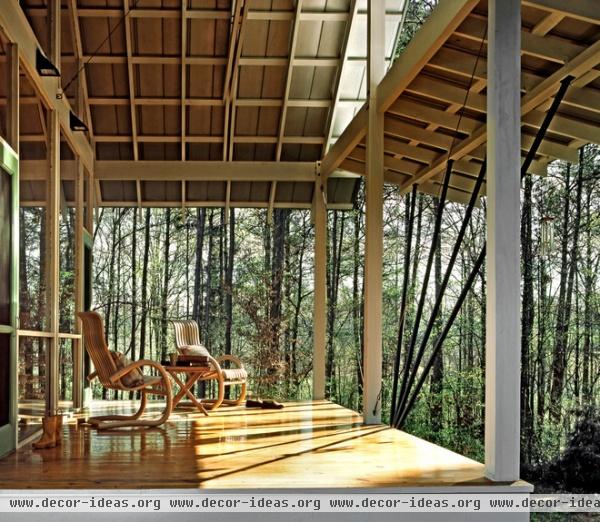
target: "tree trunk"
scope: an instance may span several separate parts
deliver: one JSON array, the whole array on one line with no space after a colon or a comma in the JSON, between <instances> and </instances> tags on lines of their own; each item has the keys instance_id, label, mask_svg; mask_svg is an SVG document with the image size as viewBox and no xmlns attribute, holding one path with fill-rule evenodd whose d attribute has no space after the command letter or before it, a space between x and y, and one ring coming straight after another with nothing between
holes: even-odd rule
<instances>
[{"instance_id":1,"label":"tree trunk","mask_svg":"<svg viewBox=\"0 0 600 522\"><path fill-rule=\"evenodd\" d=\"M197 209L196 222L196 241L195 258L194 281L193 313L193 319L200 325L202 314L202 288L203 258L202 259L205 230L206 208Z\"/></svg>"},{"instance_id":2,"label":"tree trunk","mask_svg":"<svg viewBox=\"0 0 600 522\"><path fill-rule=\"evenodd\" d=\"M137 357L137 348L136 344L137 334L137 261L137 207L134 207L133 214L131 253L131 327L129 351L131 360L135 361ZM133 399L134 393L130 391L129 398Z\"/></svg>"},{"instance_id":3,"label":"tree trunk","mask_svg":"<svg viewBox=\"0 0 600 522\"><path fill-rule=\"evenodd\" d=\"M208 228L208 238L209 242L208 249L208 254L206 268L206 298L204 310L204 326L202 330L204 342L209 351L211 347L210 325L212 298L212 278L213 268L212 264L213 260L214 233L213 226L214 212L210 209Z\"/></svg>"},{"instance_id":4,"label":"tree trunk","mask_svg":"<svg viewBox=\"0 0 600 522\"><path fill-rule=\"evenodd\" d=\"M442 352L435 359L433 364L430 383L431 401L430 409L431 425L433 431L438 432L442 429L443 423L443 403L441 395L443 388L443 383L444 369ZM435 295L438 296L441 290L442 276L441 243L439 235L434 256L434 265ZM435 334L434 339L441 332L442 326L441 318L443 313L443 308L441 305L435 321ZM438 202L436 205L437 213L442 211Z\"/></svg>"},{"instance_id":5,"label":"tree trunk","mask_svg":"<svg viewBox=\"0 0 600 522\"><path fill-rule=\"evenodd\" d=\"M533 414L530 393L531 389L530 362L531 342L534 320L533 279L532 219L532 195L533 181L531 175L525 175L524 190L521 219L521 238L523 283L521 344L521 434L522 445L521 462L530 463L532 454L533 428Z\"/></svg>"},{"instance_id":6,"label":"tree trunk","mask_svg":"<svg viewBox=\"0 0 600 522\"><path fill-rule=\"evenodd\" d=\"M225 314L226 318L225 329L225 354L232 354L232 333L233 311L232 301L233 287L233 276L235 253L235 208L230 208L229 224L227 265L225 275Z\"/></svg>"},{"instance_id":7,"label":"tree trunk","mask_svg":"<svg viewBox=\"0 0 600 522\"><path fill-rule=\"evenodd\" d=\"M167 208L165 218L166 222L165 239L163 247L164 262L163 283L161 298L161 359L167 359L167 336L168 326L167 322L168 306L168 295L170 279L170 259L171 235L170 221L171 219L171 208Z\"/></svg>"},{"instance_id":8,"label":"tree trunk","mask_svg":"<svg viewBox=\"0 0 600 522\"><path fill-rule=\"evenodd\" d=\"M145 214L144 241L144 245L142 267L142 271L141 288L142 292L141 303L142 309L141 313L140 342L140 359L144 359L146 354L145 352L147 336L146 338L148 314L148 272L150 245L151 238L150 234L151 216L151 209L147 207Z\"/></svg>"}]
</instances>

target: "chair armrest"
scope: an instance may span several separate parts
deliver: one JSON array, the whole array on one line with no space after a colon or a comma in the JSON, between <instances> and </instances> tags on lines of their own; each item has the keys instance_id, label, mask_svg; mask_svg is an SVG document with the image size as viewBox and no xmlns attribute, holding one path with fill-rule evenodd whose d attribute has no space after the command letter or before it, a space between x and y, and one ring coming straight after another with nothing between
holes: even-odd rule
<instances>
[{"instance_id":1,"label":"chair armrest","mask_svg":"<svg viewBox=\"0 0 600 522\"><path fill-rule=\"evenodd\" d=\"M220 363L227 361L229 361L235 364L239 368L244 370L244 366L242 362L237 356L231 355L224 355L217 358L217 361Z\"/></svg>"},{"instance_id":2,"label":"chair armrest","mask_svg":"<svg viewBox=\"0 0 600 522\"><path fill-rule=\"evenodd\" d=\"M95 372L90 373L86 378L88 382L92 382L98 375L97 371L93 371Z\"/></svg>"},{"instance_id":3,"label":"chair armrest","mask_svg":"<svg viewBox=\"0 0 600 522\"><path fill-rule=\"evenodd\" d=\"M135 369L140 367L147 366L157 369L160 374L168 381L168 376L162 365L161 365L155 361L149 360L138 360L120 369L112 375L111 375L109 379L111 383L115 383L121 378L129 373Z\"/></svg>"},{"instance_id":4,"label":"chair armrest","mask_svg":"<svg viewBox=\"0 0 600 522\"><path fill-rule=\"evenodd\" d=\"M215 370L218 374L221 379L222 369L219 363L219 359L216 359L209 355L209 364L213 366Z\"/></svg>"}]
</instances>

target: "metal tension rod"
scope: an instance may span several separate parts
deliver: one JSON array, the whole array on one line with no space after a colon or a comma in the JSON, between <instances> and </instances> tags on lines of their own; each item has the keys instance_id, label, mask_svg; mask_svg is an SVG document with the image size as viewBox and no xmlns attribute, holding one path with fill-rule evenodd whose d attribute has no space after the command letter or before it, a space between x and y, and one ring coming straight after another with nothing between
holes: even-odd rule
<instances>
[{"instance_id":1,"label":"metal tension rod","mask_svg":"<svg viewBox=\"0 0 600 522\"><path fill-rule=\"evenodd\" d=\"M449 181L452 174L453 160L448 160L441 194L439 200L436 215L435 225L425 272L422 285L421 292L413 325L413 329L408 349L406 363L404 369L399 401L398 406L402 409L406 401L408 390L407 391L408 373L412 365L412 361L422 315L427 293L428 284L436 250L438 246L438 240L440 233L442 217L448 189ZM397 411L394 420L395 425L399 412Z\"/></svg>"},{"instance_id":2,"label":"metal tension rod","mask_svg":"<svg viewBox=\"0 0 600 522\"><path fill-rule=\"evenodd\" d=\"M442 281L430 316L413 365L407 386L407 395L415 381L419 366L422 360L432 331L438 314L457 258L475 206L482 186L486 171L486 160L482 164L475 184L456 240ZM400 407L406 409L406 404L401 404ZM405 411L401 411L400 416L401 417Z\"/></svg>"},{"instance_id":3,"label":"metal tension rod","mask_svg":"<svg viewBox=\"0 0 600 522\"><path fill-rule=\"evenodd\" d=\"M396 403L398 387L398 380L400 368L400 359L403 341L404 330L409 279L410 261L413 235L415 207L417 196L417 184L414 184L410 196L410 207L406 243L405 248L404 269L400 316L396 351L393 378L392 400L390 414L390 419L392 419L396 412Z\"/></svg>"},{"instance_id":4,"label":"metal tension rod","mask_svg":"<svg viewBox=\"0 0 600 522\"><path fill-rule=\"evenodd\" d=\"M461 292L444 328L436 340L434 346L432 353L408 402L396 426L401 427L413 406L424 383L434 363L435 359L438 355L447 336L478 273L485 259L486 253L486 244L484 243L481 251L470 273L466 283Z\"/></svg>"},{"instance_id":5,"label":"metal tension rod","mask_svg":"<svg viewBox=\"0 0 600 522\"><path fill-rule=\"evenodd\" d=\"M435 341L434 347L431 355L420 377L416 387L398 419L396 427L402 426L415 403L419 393L439 353L447 335L467 295L482 264L485 257L486 245L484 244L473 269L456 303L444 329ZM571 82L575 77L569 76L563 79L551 106L549 109L521 168L521 180L525 176L544 138L553 118L557 111Z\"/></svg>"},{"instance_id":6,"label":"metal tension rod","mask_svg":"<svg viewBox=\"0 0 600 522\"><path fill-rule=\"evenodd\" d=\"M530 149L522 165L521 172L521 180L525 177L539 147L545 136L550 124L558 109L565 95L568 88L574 79L574 76L566 76L561 82L560 88L557 92L549 109L537 133Z\"/></svg>"}]
</instances>

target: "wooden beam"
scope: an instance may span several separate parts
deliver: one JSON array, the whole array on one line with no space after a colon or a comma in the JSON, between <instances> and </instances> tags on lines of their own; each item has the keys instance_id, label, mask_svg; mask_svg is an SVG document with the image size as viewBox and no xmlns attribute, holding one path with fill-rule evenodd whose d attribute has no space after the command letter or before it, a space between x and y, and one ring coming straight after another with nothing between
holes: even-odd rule
<instances>
[{"instance_id":1,"label":"wooden beam","mask_svg":"<svg viewBox=\"0 0 600 522\"><path fill-rule=\"evenodd\" d=\"M270 187L269 204L267 212L267 224L271 225L273 220L273 212L275 201L277 186L277 182L272 180Z\"/></svg>"},{"instance_id":2,"label":"wooden beam","mask_svg":"<svg viewBox=\"0 0 600 522\"><path fill-rule=\"evenodd\" d=\"M223 86L223 96L222 98L224 106L223 147L222 159L225 160L229 159L229 145L230 127L232 116L234 116L232 104L232 94L234 69L238 56L239 40L241 35L242 23L242 2L237 0L231 4L234 15L230 28L228 57Z\"/></svg>"},{"instance_id":3,"label":"wooden beam","mask_svg":"<svg viewBox=\"0 0 600 522\"><path fill-rule=\"evenodd\" d=\"M231 80L231 86L226 85L227 90L227 99L230 105L230 109L225 115L230 117L225 121L224 135L224 159L234 160L234 141L237 111L236 101L238 93L238 87L240 67L240 63L245 35L248 25L248 18L249 10L246 3L241 8L241 18L238 36L232 65Z\"/></svg>"},{"instance_id":4,"label":"wooden beam","mask_svg":"<svg viewBox=\"0 0 600 522\"><path fill-rule=\"evenodd\" d=\"M69 121L70 105L65 96L57 100L56 94L58 89L56 78L40 77L36 69L36 49L42 49L23 11L17 2L0 2L0 24L8 41L18 44L21 63L23 69L28 76L34 88L50 109L57 111L60 125L64 136L76 155L80 156L87 169L93 168L94 155L93 150L84 133L71 131Z\"/></svg>"},{"instance_id":5,"label":"wooden beam","mask_svg":"<svg viewBox=\"0 0 600 522\"><path fill-rule=\"evenodd\" d=\"M163 181L167 180L230 181L282 181L315 182L314 162L272 162L186 161L141 161L97 161L95 165L95 175L97 180L106 181L117 180ZM25 162L25 171L29 170L27 166L29 162Z\"/></svg>"},{"instance_id":6,"label":"wooden beam","mask_svg":"<svg viewBox=\"0 0 600 522\"><path fill-rule=\"evenodd\" d=\"M384 113L417 75L425 64L436 54L448 38L478 3L478 0L447 0L437 6L421 29L417 32L405 51L396 61L378 88L378 96L379 100L378 111Z\"/></svg>"},{"instance_id":7,"label":"wooden beam","mask_svg":"<svg viewBox=\"0 0 600 522\"><path fill-rule=\"evenodd\" d=\"M225 210L224 215L224 220L225 224L229 224L229 213L231 205L231 181L227 181L226 188L226 197L224 209Z\"/></svg>"},{"instance_id":8,"label":"wooden beam","mask_svg":"<svg viewBox=\"0 0 600 522\"><path fill-rule=\"evenodd\" d=\"M312 210L315 234L314 253L314 290L313 313L313 371L312 396L314 400L324 399L326 392L326 348L327 326L327 211L326 203L327 195L327 179L322 172L321 164L317 163L314 187Z\"/></svg>"},{"instance_id":9,"label":"wooden beam","mask_svg":"<svg viewBox=\"0 0 600 522\"><path fill-rule=\"evenodd\" d=\"M327 149L332 139L335 121L336 110L340 100L341 90L341 80L345 64L348 57L350 37L352 29L358 9L358 4L357 0L351 0L349 8L349 13L344 32L344 36L340 55L338 69L335 82L333 97L326 125L326 139L323 145L322 156L327 153Z\"/></svg>"},{"instance_id":10,"label":"wooden beam","mask_svg":"<svg viewBox=\"0 0 600 522\"><path fill-rule=\"evenodd\" d=\"M187 108L186 100L187 96L187 63L186 59L187 55L187 41L188 43L187 18L188 2L185 0L181 2L181 19L180 23L181 39L181 66L180 83L181 97L180 101L181 105L180 112L181 152L181 160L186 161L186 143L185 138L186 134L187 120L186 116Z\"/></svg>"},{"instance_id":11,"label":"wooden beam","mask_svg":"<svg viewBox=\"0 0 600 522\"><path fill-rule=\"evenodd\" d=\"M421 29L417 33L405 51L395 62L378 87L378 112L385 112L417 75L423 67L445 42L448 37L470 12L479 0L447 0L439 5L433 12ZM329 173L336 169L346 156L365 136L368 118L367 109L363 107L344 131L340 137L323 159L323 168L325 172Z\"/></svg>"},{"instance_id":12,"label":"wooden beam","mask_svg":"<svg viewBox=\"0 0 600 522\"><path fill-rule=\"evenodd\" d=\"M545 79L540 82L521 98L521 111L522 117L533 111L543 102L554 95L561 80L570 75L578 77L597 65L600 61L600 40L587 48L583 52ZM458 159L483 144L487 138L486 125L482 125L476 132L456 145L452 151L451 159ZM448 158L448 154L442 154L430 167L423 169L413 181L419 183L442 171ZM404 193L409 190L410 186L405 186L401 188Z\"/></svg>"},{"instance_id":13,"label":"wooden beam","mask_svg":"<svg viewBox=\"0 0 600 522\"><path fill-rule=\"evenodd\" d=\"M134 72L132 60L132 44L131 27L129 18L130 10L130 0L123 0L123 21L125 32L126 59L128 75L128 87L130 107L131 133L132 139L133 157L136 162L139 158L139 152L137 136L137 122L135 100L135 93Z\"/></svg>"},{"instance_id":14,"label":"wooden beam","mask_svg":"<svg viewBox=\"0 0 600 522\"><path fill-rule=\"evenodd\" d=\"M487 156L488 187L487 207L486 348L485 389L485 454L486 476L495 481L511 482L519 479L520 417L520 265L520 149L519 138L521 110L519 76L521 68L520 58L521 0L490 0L489 45L488 127Z\"/></svg>"},{"instance_id":15,"label":"wooden beam","mask_svg":"<svg viewBox=\"0 0 600 522\"><path fill-rule=\"evenodd\" d=\"M562 64L565 63L579 54L584 50L584 46L573 43L567 40L554 37L537 35L525 30L521 30L521 50L523 54ZM485 32L486 24L486 17L480 17L476 15L471 15L465 19L455 32L456 35L474 41L480 42L482 36Z\"/></svg>"},{"instance_id":16,"label":"wooden beam","mask_svg":"<svg viewBox=\"0 0 600 522\"><path fill-rule=\"evenodd\" d=\"M58 110L50 109L48 113L48 141L47 145L49 173L47 184L48 209L46 219L46 250L44 254L47 264L46 276L48 329L52 336L49 341L48 351L46 355L47 372L46 393L46 415L56 415L58 408L59 373L58 362L60 346L58 337L60 304L59 300L60 274L60 238L59 221L61 188L60 165L60 136L61 130ZM51 0L49 4L50 50L50 58L53 63L59 63L60 59L61 39L61 0ZM53 78L56 89L60 84L59 78Z\"/></svg>"},{"instance_id":17,"label":"wooden beam","mask_svg":"<svg viewBox=\"0 0 600 522\"><path fill-rule=\"evenodd\" d=\"M296 0L295 14L291 32L291 39L289 51L289 58L287 67L287 71L284 90L282 107L280 113L278 139L276 149L276 161L280 161L282 150L287 116L288 102L291 87L294 64L294 59L296 51L296 47L298 39L300 23L300 15L302 10L303 0Z\"/></svg>"},{"instance_id":18,"label":"wooden beam","mask_svg":"<svg viewBox=\"0 0 600 522\"><path fill-rule=\"evenodd\" d=\"M74 289L75 313L79 312L84 310L85 271L84 264L84 182L85 172L81 160L76 160L77 166L77 175L75 183L75 252ZM76 409L83 407L84 367L84 348L82 340L73 339L73 407ZM82 333L80 320L75 315L74 322L74 331L79 334Z\"/></svg>"},{"instance_id":19,"label":"wooden beam","mask_svg":"<svg viewBox=\"0 0 600 522\"><path fill-rule=\"evenodd\" d=\"M347 156L361 141L365 137L368 118L368 111L366 105L364 105L358 112L322 160L322 168L324 173L329 174L339 167L342 162Z\"/></svg>"},{"instance_id":20,"label":"wooden beam","mask_svg":"<svg viewBox=\"0 0 600 522\"><path fill-rule=\"evenodd\" d=\"M93 138L94 134L89 99L87 80L87 76L83 59L83 49L80 30L77 4L77 0L69 0L69 8L72 27L72 35L75 54L78 58L76 65L78 72L77 84L82 86L78 91L83 100L83 104L80 110L80 114L85 113L86 118L85 122L89 130L89 134L93 145Z\"/></svg>"},{"instance_id":21,"label":"wooden beam","mask_svg":"<svg viewBox=\"0 0 600 522\"><path fill-rule=\"evenodd\" d=\"M587 22L593 24L600 25L600 12L596 0L578 0L570 2L566 2L563 0L523 0L522 4L528 6L534 7L548 11L551 13L557 13L581 21Z\"/></svg>"},{"instance_id":22,"label":"wooden beam","mask_svg":"<svg viewBox=\"0 0 600 522\"><path fill-rule=\"evenodd\" d=\"M381 422L382 384L382 356L383 336L382 331L383 285L383 197L384 175L384 113L373 109L380 105L379 84L385 74L385 35L382 29L385 25L385 9L384 2L369 0L368 5L367 39L368 59L367 77L368 87L368 104L373 110L368 111L367 152L365 198L365 253L364 276L364 353L363 362L364 374L363 397L363 417L365 424L377 424Z\"/></svg>"},{"instance_id":23,"label":"wooden beam","mask_svg":"<svg viewBox=\"0 0 600 522\"><path fill-rule=\"evenodd\" d=\"M531 33L539 36L543 36L549 32L565 18L565 14L554 12L550 12L532 28Z\"/></svg>"}]
</instances>

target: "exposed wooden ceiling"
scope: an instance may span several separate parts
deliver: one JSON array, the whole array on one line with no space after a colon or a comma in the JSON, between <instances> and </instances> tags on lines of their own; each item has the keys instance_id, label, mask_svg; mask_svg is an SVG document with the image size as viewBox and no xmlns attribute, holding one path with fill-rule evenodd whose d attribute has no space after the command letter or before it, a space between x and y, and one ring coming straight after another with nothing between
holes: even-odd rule
<instances>
[{"instance_id":1,"label":"exposed wooden ceiling","mask_svg":"<svg viewBox=\"0 0 600 522\"><path fill-rule=\"evenodd\" d=\"M97 161L207 161L314 162L321 159L337 128L352 117L364 99L364 78L366 67L366 0L62 0L62 36L61 83L69 100L76 101L80 80L84 108L81 117L88 125ZM154 204L160 199L157 187L136 186L132 181L99 181L100 204ZM44 114L33 94L22 106L23 114L30 116L21 136L23 160L45 158ZM250 190L259 203L289 203L289 190L303 207L310 203L313 188L307 185ZM48 0L24 0L20 3L42 47L48 39ZM392 57L402 16L403 0L386 0L387 18L388 63ZM330 192L340 195L337 204L351 206L358 180L347 175L330 181ZM167 192L184 198L189 189L172 171L164 180L182 185ZM38 203L42 188L25 187L22 195L32 204ZM221 201L222 186L209 186L210 200ZM247 193L228 185L225 193ZM165 204L175 204L165 193Z\"/></svg>"},{"instance_id":2,"label":"exposed wooden ceiling","mask_svg":"<svg viewBox=\"0 0 600 522\"><path fill-rule=\"evenodd\" d=\"M450 180L449 199L467 202L486 152L487 2L478 0L448 0L440 5L396 62L379 87L380 111L385 111L385 153L386 181L398 184L405 193L416 182L422 192L439 195L448 157L455 160L453 174ZM600 10L597 0L522 0L522 152L526 154L563 79L571 74L574 78L529 171L545 175L549 161L560 159L576 163L580 145L600 142ZM324 172L332 172L339 168L360 174L365 174L365 139L368 107L363 106L323 161Z\"/></svg>"}]
</instances>

